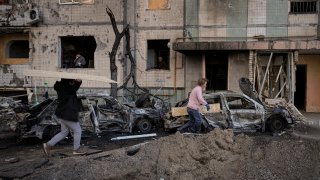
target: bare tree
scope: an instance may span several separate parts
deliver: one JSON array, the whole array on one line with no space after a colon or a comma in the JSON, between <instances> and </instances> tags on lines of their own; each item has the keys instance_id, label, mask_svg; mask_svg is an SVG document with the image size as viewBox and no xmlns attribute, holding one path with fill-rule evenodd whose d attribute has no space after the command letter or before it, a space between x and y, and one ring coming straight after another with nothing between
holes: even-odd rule
<instances>
[{"instance_id":1,"label":"bare tree","mask_svg":"<svg viewBox=\"0 0 320 180\"><path fill-rule=\"evenodd\" d=\"M126 38L126 52L127 52L126 56L128 56L131 64L130 69L129 75L125 78L124 82L118 89L116 83L112 83L111 86L111 96L116 97L117 95L117 91L121 89L125 89L131 92L135 95L136 88L137 89L139 89L145 92L149 92L145 89L140 87L137 82L135 74L136 70L136 62L134 58L131 53L130 46L130 37L129 24L123 29L121 33L118 30L114 15L110 8L108 6L106 9L107 14L108 14L111 21L114 32L116 37L113 45L112 50L109 54L110 58L110 63L111 79L115 81L117 81L117 72L116 59L116 55L120 42L124 35ZM127 86L130 79L132 79L133 91L130 91L128 87Z\"/></svg>"}]
</instances>

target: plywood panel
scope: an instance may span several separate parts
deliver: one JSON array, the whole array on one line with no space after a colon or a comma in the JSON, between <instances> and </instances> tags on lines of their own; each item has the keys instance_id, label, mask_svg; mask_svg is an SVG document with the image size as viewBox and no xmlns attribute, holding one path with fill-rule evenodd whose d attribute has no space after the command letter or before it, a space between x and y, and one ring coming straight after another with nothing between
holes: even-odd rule
<instances>
[{"instance_id":1,"label":"plywood panel","mask_svg":"<svg viewBox=\"0 0 320 180\"><path fill-rule=\"evenodd\" d=\"M168 0L148 0L148 9L154 9L152 10L159 9L168 9L169 7Z\"/></svg>"},{"instance_id":2,"label":"plywood panel","mask_svg":"<svg viewBox=\"0 0 320 180\"><path fill-rule=\"evenodd\" d=\"M220 112L220 104L218 103L214 104L209 104L210 108L209 111L207 111L205 106L201 106L200 108L200 112L204 114L209 113L215 113ZM172 115L173 117L182 116L188 115L187 111L187 107L174 107L171 109Z\"/></svg>"},{"instance_id":3,"label":"plywood panel","mask_svg":"<svg viewBox=\"0 0 320 180\"><path fill-rule=\"evenodd\" d=\"M102 76L98 76L85 74L77 73L72 73L64 71L53 71L35 70L25 70L23 74L26 76L39 77L59 78L72 79L77 79L93 81L97 81L109 83L118 83L106 77Z\"/></svg>"}]
</instances>

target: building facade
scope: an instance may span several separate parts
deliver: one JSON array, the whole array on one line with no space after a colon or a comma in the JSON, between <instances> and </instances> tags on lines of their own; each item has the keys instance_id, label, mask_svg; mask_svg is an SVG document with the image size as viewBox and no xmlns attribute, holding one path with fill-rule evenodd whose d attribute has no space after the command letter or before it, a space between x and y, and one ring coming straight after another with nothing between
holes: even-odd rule
<instances>
[{"instance_id":1,"label":"building facade","mask_svg":"<svg viewBox=\"0 0 320 180\"><path fill-rule=\"evenodd\" d=\"M112 49L115 36L110 20L106 12L107 5L113 12L120 32L128 23L131 37L130 50L137 63L136 80L140 86L149 88L153 94L160 95L174 103L184 98L196 84L197 78L204 77L209 78L208 91L225 90L240 91L238 81L240 77L248 77L262 98L284 98L298 107L309 112L320 112L320 96L316 93L320 82L319 70L320 66L319 19L319 0L313 0L167 0L57 0L53 1L45 0L0 0L0 59L1 75L0 86L7 87L46 86L51 87L56 79L23 77L22 71L26 69L53 70L67 69L71 72L75 72L110 77L110 62L109 53ZM121 40L116 57L116 62L118 69L118 81L120 86L129 73L130 65L125 46L127 41ZM109 90L110 85L92 81L84 81L82 91L90 91L94 92L103 89ZM72 63L77 53L83 55L87 62L84 68L72 68ZM122 96L124 92L119 92L118 96Z\"/></svg>"}]
</instances>

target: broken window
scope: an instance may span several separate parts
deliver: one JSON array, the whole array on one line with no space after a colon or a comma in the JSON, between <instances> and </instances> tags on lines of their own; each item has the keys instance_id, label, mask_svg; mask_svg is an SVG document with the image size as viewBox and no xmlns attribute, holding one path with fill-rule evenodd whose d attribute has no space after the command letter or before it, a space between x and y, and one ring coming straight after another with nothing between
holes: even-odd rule
<instances>
[{"instance_id":1,"label":"broken window","mask_svg":"<svg viewBox=\"0 0 320 180\"><path fill-rule=\"evenodd\" d=\"M64 68L94 68L94 53L96 49L96 42L93 36L74 36L68 37L70 36L66 37L61 37L61 67ZM81 63L80 65L77 63Z\"/></svg>"},{"instance_id":2,"label":"broken window","mask_svg":"<svg viewBox=\"0 0 320 180\"><path fill-rule=\"evenodd\" d=\"M255 107L254 103L242 97L226 97L227 103L229 107L229 109L255 109Z\"/></svg>"},{"instance_id":3,"label":"broken window","mask_svg":"<svg viewBox=\"0 0 320 180\"><path fill-rule=\"evenodd\" d=\"M0 0L0 5L16 4L23 4L28 3L28 0L12 0L10 4L10 0Z\"/></svg>"},{"instance_id":4,"label":"broken window","mask_svg":"<svg viewBox=\"0 0 320 180\"><path fill-rule=\"evenodd\" d=\"M59 0L59 4L94 4L94 0Z\"/></svg>"},{"instance_id":5,"label":"broken window","mask_svg":"<svg viewBox=\"0 0 320 180\"><path fill-rule=\"evenodd\" d=\"M290 13L298 14L309 13L317 13L317 1L291 1L290 4Z\"/></svg>"},{"instance_id":6,"label":"broken window","mask_svg":"<svg viewBox=\"0 0 320 180\"><path fill-rule=\"evenodd\" d=\"M169 40L148 40L147 44L148 48L148 49L147 70L152 69L158 69L169 70L170 60L170 50L168 47Z\"/></svg>"},{"instance_id":7,"label":"broken window","mask_svg":"<svg viewBox=\"0 0 320 180\"><path fill-rule=\"evenodd\" d=\"M6 57L9 58L29 58L29 41L27 40L12 40L14 41L9 41L7 44L6 53Z\"/></svg>"},{"instance_id":8,"label":"broken window","mask_svg":"<svg viewBox=\"0 0 320 180\"><path fill-rule=\"evenodd\" d=\"M218 103L220 107L220 109L222 109L221 98L219 97L216 97L212 98L206 99L207 103L210 104L217 104Z\"/></svg>"},{"instance_id":9,"label":"broken window","mask_svg":"<svg viewBox=\"0 0 320 180\"><path fill-rule=\"evenodd\" d=\"M165 9L169 9L169 0L149 0L147 1L148 3L148 9L153 10Z\"/></svg>"},{"instance_id":10,"label":"broken window","mask_svg":"<svg viewBox=\"0 0 320 180\"><path fill-rule=\"evenodd\" d=\"M0 0L0 5L5 5L9 4L9 0Z\"/></svg>"}]
</instances>

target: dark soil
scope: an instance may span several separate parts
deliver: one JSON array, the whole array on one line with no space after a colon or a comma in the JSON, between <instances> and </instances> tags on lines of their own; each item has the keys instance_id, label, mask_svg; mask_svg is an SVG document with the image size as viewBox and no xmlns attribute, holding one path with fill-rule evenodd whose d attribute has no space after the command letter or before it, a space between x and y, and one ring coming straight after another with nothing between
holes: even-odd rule
<instances>
[{"instance_id":1,"label":"dark soil","mask_svg":"<svg viewBox=\"0 0 320 180\"><path fill-rule=\"evenodd\" d=\"M100 137L91 137L81 140L88 148L102 150L102 152L84 156L71 156L72 144L71 140L64 141L55 147L52 157L48 158L44 156L41 147L41 142L28 142L20 145L12 144L0 150L0 176L4 178L49 179L170 179L285 179L320 179L320 140L313 138L307 138L299 136L299 132L308 132L310 128L302 126L281 134L255 133L234 135L231 130L222 130L218 129L206 134L160 134L157 138L138 139L115 141L109 139L122 134L105 134ZM15 175L14 170L21 172ZM28 165L29 169L22 169Z\"/></svg>"}]
</instances>

